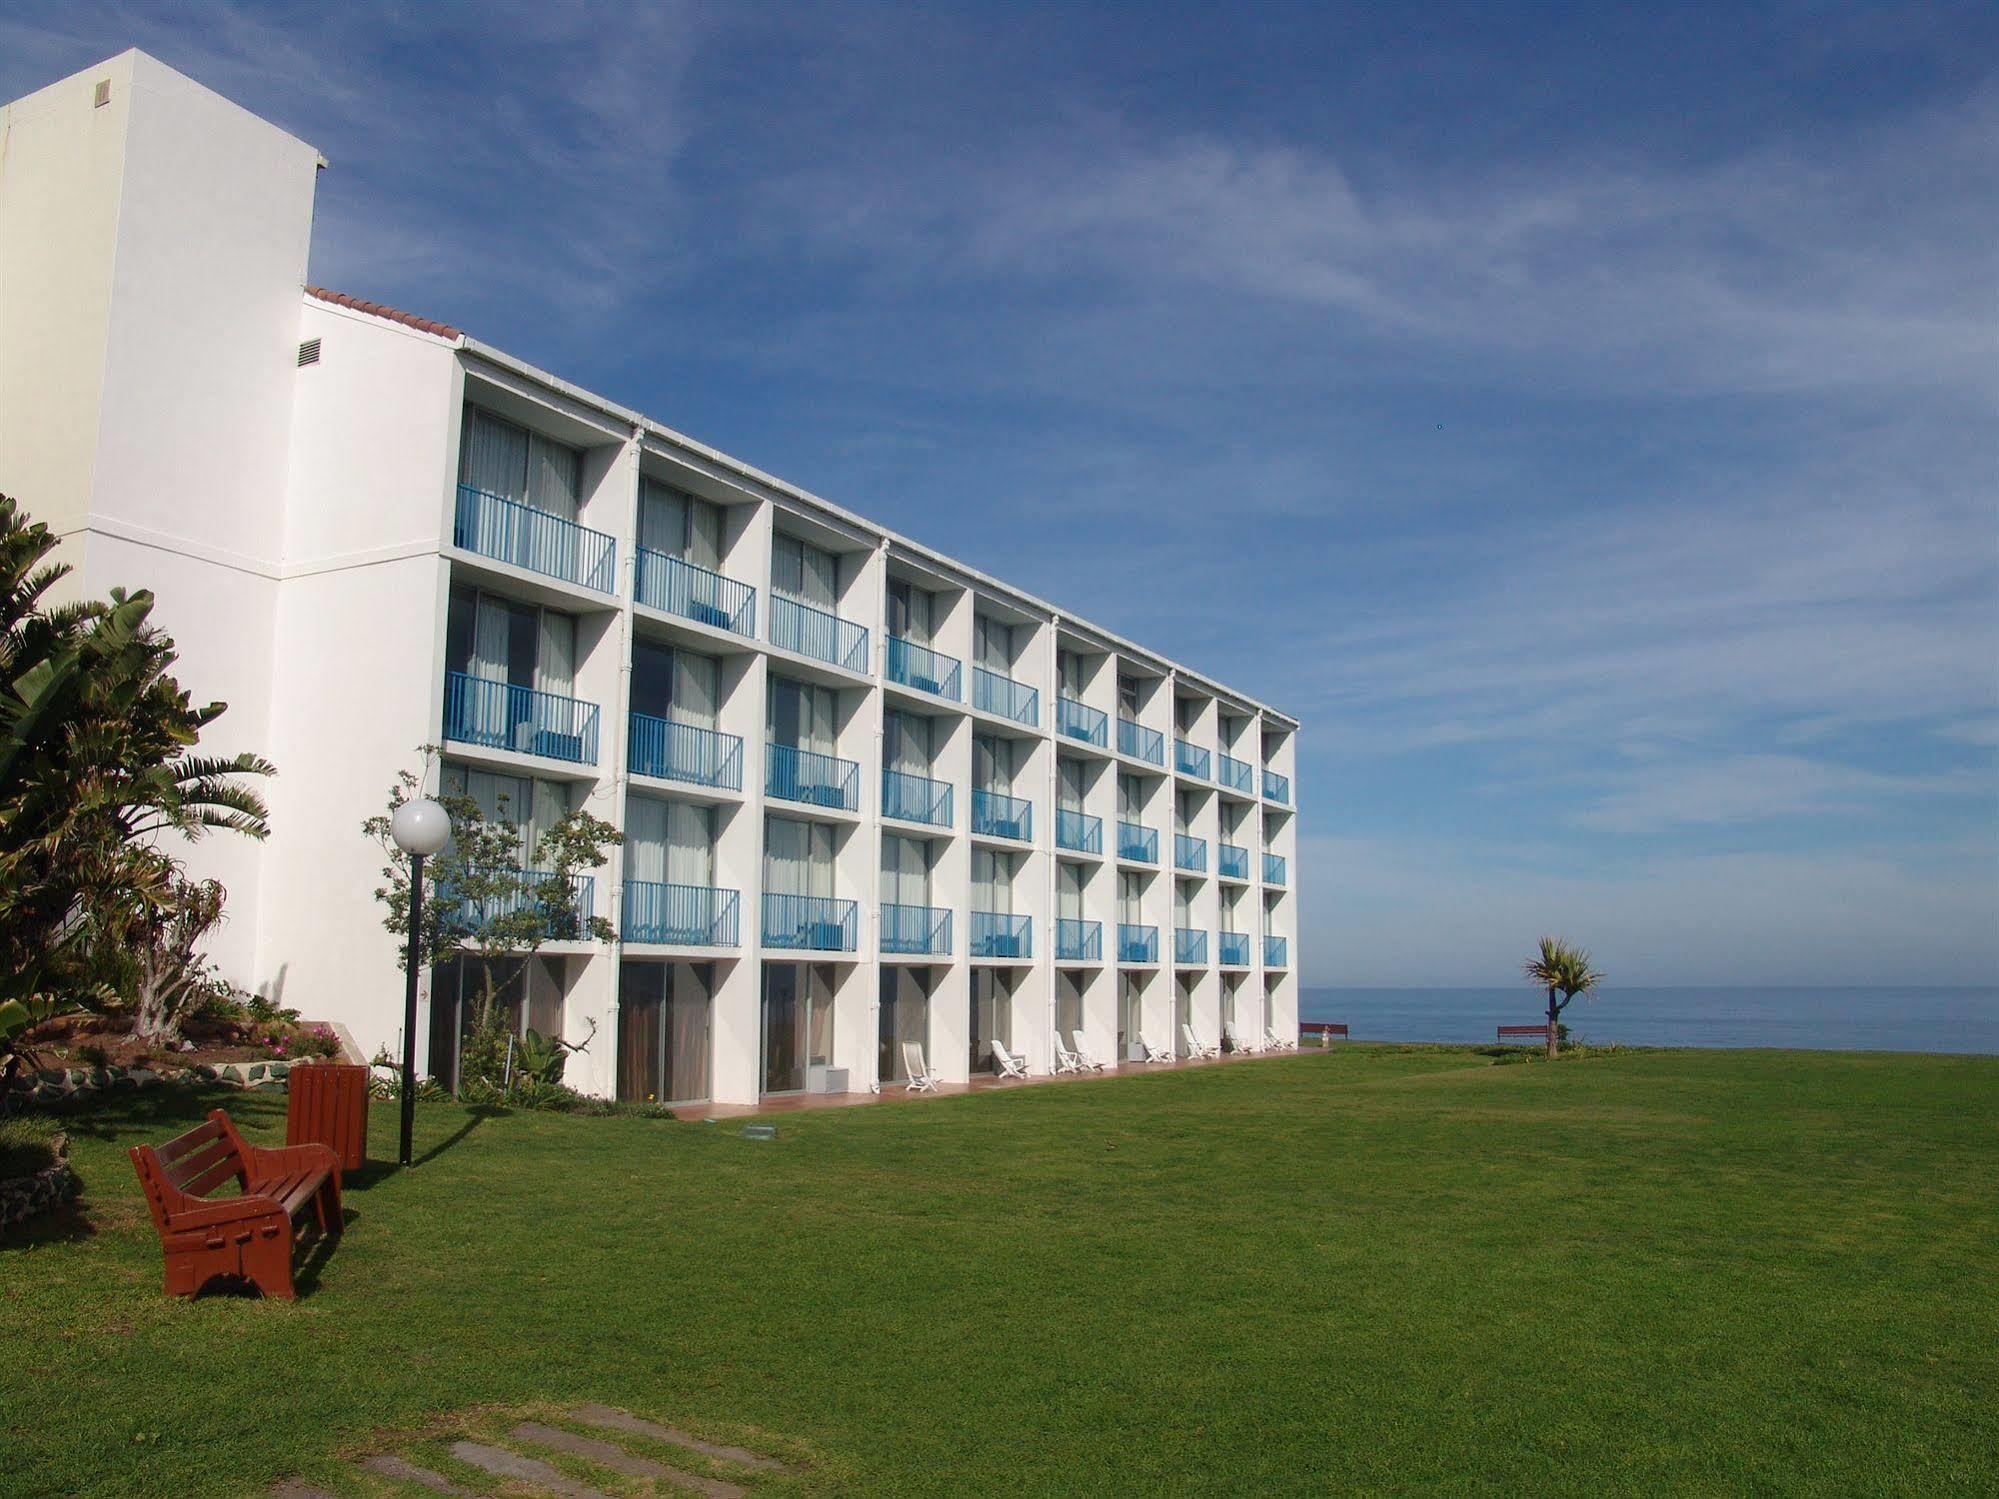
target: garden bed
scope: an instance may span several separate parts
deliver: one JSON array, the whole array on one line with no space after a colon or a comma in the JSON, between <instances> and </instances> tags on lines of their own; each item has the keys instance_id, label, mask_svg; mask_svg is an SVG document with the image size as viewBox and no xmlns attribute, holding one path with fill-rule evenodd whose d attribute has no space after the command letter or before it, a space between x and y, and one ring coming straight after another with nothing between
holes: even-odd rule
<instances>
[{"instance_id":1,"label":"garden bed","mask_svg":"<svg viewBox=\"0 0 1999 1499\"><path fill-rule=\"evenodd\" d=\"M0 1118L0 1231L39 1216L75 1195L76 1181L69 1165L67 1136L50 1120L38 1117Z\"/></svg>"}]
</instances>

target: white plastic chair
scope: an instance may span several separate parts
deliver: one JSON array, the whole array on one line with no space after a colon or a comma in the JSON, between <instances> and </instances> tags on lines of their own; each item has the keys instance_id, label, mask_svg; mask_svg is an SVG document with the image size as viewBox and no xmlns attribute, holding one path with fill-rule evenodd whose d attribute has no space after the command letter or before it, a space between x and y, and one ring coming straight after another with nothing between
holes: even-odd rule
<instances>
[{"instance_id":1,"label":"white plastic chair","mask_svg":"<svg viewBox=\"0 0 1999 1499\"><path fill-rule=\"evenodd\" d=\"M1145 1060L1149 1063L1171 1064L1177 1060L1170 1047L1163 1049L1154 1045L1150 1039L1141 1034L1140 1041L1145 1054Z\"/></svg>"},{"instance_id":2,"label":"white plastic chair","mask_svg":"<svg viewBox=\"0 0 1999 1499\"><path fill-rule=\"evenodd\" d=\"M903 1042L902 1049L905 1068L908 1075L908 1092L920 1092L937 1091L937 1081L926 1065L921 1045L914 1042Z\"/></svg>"},{"instance_id":3,"label":"white plastic chair","mask_svg":"<svg viewBox=\"0 0 1999 1499\"><path fill-rule=\"evenodd\" d=\"M1025 1079L1029 1076L1025 1061L1012 1055L1001 1041L994 1039L991 1044L994 1056L999 1065L999 1077Z\"/></svg>"},{"instance_id":4,"label":"white plastic chair","mask_svg":"<svg viewBox=\"0 0 1999 1499\"><path fill-rule=\"evenodd\" d=\"M1246 1044L1233 1025L1225 1022L1223 1029L1229 1048L1234 1052L1240 1054L1252 1054L1263 1049L1261 1045Z\"/></svg>"},{"instance_id":5,"label":"white plastic chair","mask_svg":"<svg viewBox=\"0 0 1999 1499\"><path fill-rule=\"evenodd\" d=\"M1180 1029L1190 1057L1198 1059L1210 1059L1219 1056L1219 1048L1211 1044L1204 1043L1197 1037L1190 1024L1183 1023Z\"/></svg>"},{"instance_id":6,"label":"white plastic chair","mask_svg":"<svg viewBox=\"0 0 1999 1499\"><path fill-rule=\"evenodd\" d=\"M1064 1042L1061 1034L1058 1030L1054 1035L1055 1070L1059 1073L1076 1073L1085 1070L1083 1062L1079 1055Z\"/></svg>"},{"instance_id":7,"label":"white plastic chair","mask_svg":"<svg viewBox=\"0 0 1999 1499\"><path fill-rule=\"evenodd\" d=\"M1082 1044L1080 1032L1071 1031L1069 1035L1070 1053L1082 1069L1094 1071L1104 1071L1106 1064L1102 1061L1093 1057L1086 1052Z\"/></svg>"},{"instance_id":8,"label":"white plastic chair","mask_svg":"<svg viewBox=\"0 0 1999 1499\"><path fill-rule=\"evenodd\" d=\"M1272 1050L1283 1051L1296 1050L1296 1043L1287 1041L1277 1035L1273 1028L1265 1027L1265 1035L1267 1047Z\"/></svg>"}]
</instances>

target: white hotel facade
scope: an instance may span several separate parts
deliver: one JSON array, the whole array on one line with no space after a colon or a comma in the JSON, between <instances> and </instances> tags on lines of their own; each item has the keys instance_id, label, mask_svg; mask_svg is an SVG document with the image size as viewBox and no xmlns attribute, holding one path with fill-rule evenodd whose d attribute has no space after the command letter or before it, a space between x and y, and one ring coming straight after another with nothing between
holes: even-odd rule
<instances>
[{"instance_id":1,"label":"white hotel facade","mask_svg":"<svg viewBox=\"0 0 1999 1499\"><path fill-rule=\"evenodd\" d=\"M516 1023L590 1042L567 1077L594 1094L740 1104L787 1092L894 1086L910 1039L946 1081L989 1069L994 1038L1047 1072L1059 1030L1106 1060L1197 1038L1297 1036L1295 718L443 325L306 285L317 152L145 55L130 52L9 105L0 124L0 488L61 534L75 594L150 587L194 697L230 705L203 748L258 751L277 763L269 841L204 840L192 858L231 892L216 959L238 984L347 1027L364 1050L399 1044L403 986L375 892L383 859L359 829L424 743L444 746L430 778L538 829L575 807L627 834L574 897L618 928L616 944L553 939L528 964ZM419 1065L451 1079L460 1006L449 968L426 985Z\"/></svg>"}]
</instances>

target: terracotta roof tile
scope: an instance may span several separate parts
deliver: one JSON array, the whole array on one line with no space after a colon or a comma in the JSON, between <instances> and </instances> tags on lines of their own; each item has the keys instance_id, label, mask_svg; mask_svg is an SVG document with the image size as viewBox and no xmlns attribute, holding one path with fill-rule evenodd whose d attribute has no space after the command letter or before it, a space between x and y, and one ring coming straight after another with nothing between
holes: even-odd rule
<instances>
[{"instance_id":1,"label":"terracotta roof tile","mask_svg":"<svg viewBox=\"0 0 1999 1499\"><path fill-rule=\"evenodd\" d=\"M306 285L305 290L308 295L318 300L367 314L442 338L453 340L463 336L458 328L375 302L357 298L321 287Z\"/></svg>"}]
</instances>

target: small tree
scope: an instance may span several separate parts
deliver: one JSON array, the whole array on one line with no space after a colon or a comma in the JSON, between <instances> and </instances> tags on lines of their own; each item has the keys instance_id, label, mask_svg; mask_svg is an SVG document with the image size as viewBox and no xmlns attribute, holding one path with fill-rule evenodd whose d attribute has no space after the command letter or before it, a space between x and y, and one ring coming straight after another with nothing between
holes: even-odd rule
<instances>
[{"instance_id":1,"label":"small tree","mask_svg":"<svg viewBox=\"0 0 1999 1499\"><path fill-rule=\"evenodd\" d=\"M415 960L430 969L455 957L469 957L481 973L467 1029L489 1045L497 1030L497 1010L526 972L525 961L511 978L500 977L508 961L530 959L548 940L616 941L616 930L604 916L578 910L572 881L577 874L603 866L607 848L621 844L624 836L610 824L586 812L572 811L544 831L531 847L524 847L521 828L507 818L504 800L490 819L470 796L438 797L451 819L452 841L441 854L426 862L423 921ZM411 860L395 843L389 826L397 808L422 794L423 776L403 770L390 790L386 811L363 822L363 831L381 847L387 859L376 897L385 907L384 926L402 942L399 966L408 968ZM422 746L426 768L439 747ZM482 1057L472 1071L490 1070Z\"/></svg>"},{"instance_id":2,"label":"small tree","mask_svg":"<svg viewBox=\"0 0 1999 1499\"><path fill-rule=\"evenodd\" d=\"M165 859L163 898L135 901L129 919L122 924L123 950L131 959L135 1038L171 1046L180 1042L182 1021L201 1001L228 988L207 958L196 949L203 939L222 923L227 892L218 880L190 881L181 865Z\"/></svg>"},{"instance_id":3,"label":"small tree","mask_svg":"<svg viewBox=\"0 0 1999 1499\"><path fill-rule=\"evenodd\" d=\"M1547 989L1547 1057L1551 1060L1557 1056L1559 1016L1576 996L1590 994L1605 976L1591 968L1590 953L1559 938L1545 936L1540 940L1538 956L1524 964L1524 973L1529 980Z\"/></svg>"}]
</instances>

